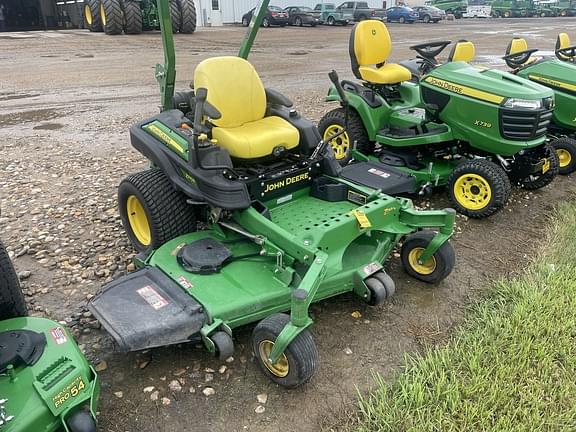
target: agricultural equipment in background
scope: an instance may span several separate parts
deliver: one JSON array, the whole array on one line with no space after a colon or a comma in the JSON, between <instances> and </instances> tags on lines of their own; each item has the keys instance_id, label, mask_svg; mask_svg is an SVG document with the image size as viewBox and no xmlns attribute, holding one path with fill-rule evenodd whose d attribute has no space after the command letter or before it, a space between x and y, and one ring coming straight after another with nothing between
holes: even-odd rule
<instances>
[{"instance_id":1,"label":"agricultural equipment in background","mask_svg":"<svg viewBox=\"0 0 576 432\"><path fill-rule=\"evenodd\" d=\"M95 372L85 359L69 331L63 326L55 322L44 318L28 317L26 306L17 275L1 242L0 244L0 431L5 432L54 432L64 430L68 432L96 432L96 413L99 390L99 381Z\"/></svg>"},{"instance_id":2,"label":"agricultural equipment in background","mask_svg":"<svg viewBox=\"0 0 576 432\"><path fill-rule=\"evenodd\" d=\"M486 3L492 7L492 16L498 18L532 17L537 15L537 9L532 0L492 0L494 1L487 0Z\"/></svg>"},{"instance_id":3,"label":"agricultural equipment in background","mask_svg":"<svg viewBox=\"0 0 576 432\"><path fill-rule=\"evenodd\" d=\"M551 5L551 9L554 11L556 16L565 17L569 17L576 16L576 0L562 0L554 2L555 3Z\"/></svg>"},{"instance_id":4,"label":"agricultural equipment in background","mask_svg":"<svg viewBox=\"0 0 576 432\"><path fill-rule=\"evenodd\" d=\"M448 14L452 14L456 18L461 18L466 11L468 6L468 0L426 0L425 5L429 6L433 6L445 11L447 15Z\"/></svg>"},{"instance_id":5,"label":"agricultural equipment in background","mask_svg":"<svg viewBox=\"0 0 576 432\"><path fill-rule=\"evenodd\" d=\"M86 27L93 32L105 32L110 35L117 35L123 32L127 34L138 34L143 31L156 30L160 29L160 21L157 6L155 0L85 0L84 13ZM173 32L177 32L189 34L194 32L196 28L197 16L194 0L170 0L169 4L170 20Z\"/></svg>"}]
</instances>

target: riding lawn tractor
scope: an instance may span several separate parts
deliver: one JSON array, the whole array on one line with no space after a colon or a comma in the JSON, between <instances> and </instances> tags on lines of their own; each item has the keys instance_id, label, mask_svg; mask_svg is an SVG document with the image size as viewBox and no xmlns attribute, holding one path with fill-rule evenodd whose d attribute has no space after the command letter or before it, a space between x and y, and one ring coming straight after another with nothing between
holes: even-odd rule
<instances>
[{"instance_id":1,"label":"riding lawn tractor","mask_svg":"<svg viewBox=\"0 0 576 432\"><path fill-rule=\"evenodd\" d=\"M558 172L558 159L552 148L545 142L554 104L552 90L505 72L472 67L455 55L449 63L438 65L434 59L451 42L447 41L423 44L412 47L418 54L418 60L427 69L418 79L414 79L410 70L403 66L387 62L391 49L391 39L383 22L368 20L355 25L350 38L350 53L353 73L361 82L334 80L326 100L339 102L341 106L327 113L318 124L324 140L334 134L341 134L332 142L337 158L345 165L352 159L380 163L380 170L391 175L401 173L414 179L395 190L394 194L426 194L440 186L447 186L450 199L457 211L474 218L487 217L502 208L508 200L512 183L528 189L537 189L550 183Z\"/></svg>"},{"instance_id":2,"label":"riding lawn tractor","mask_svg":"<svg viewBox=\"0 0 576 432\"><path fill-rule=\"evenodd\" d=\"M292 108L292 103L283 95L264 86L253 66L246 59L269 2L264 0L256 10L238 57L217 57L204 60L195 68L193 91L174 94L175 60L167 0L158 0L166 62L156 68L161 87L162 112L130 127L132 145L150 161L151 168L123 179L118 191L120 215L131 243L139 252L135 260L138 270L111 283L89 302L89 308L124 352L200 340L209 351L223 359L234 353L233 329L256 321L251 344L259 366L270 379L286 387L296 387L311 379L318 362L318 353L309 329L312 322L308 312L311 303L351 291L369 305L377 305L393 295L396 286L384 268L385 261L401 240L400 257L407 273L424 282L438 283L450 274L456 261L449 239L453 232L454 210L415 211L410 200L382 194L391 182L412 181L404 175L392 176L380 172L377 164L366 162L341 169L328 142L336 136L322 140L316 127Z\"/></svg>"}]
</instances>

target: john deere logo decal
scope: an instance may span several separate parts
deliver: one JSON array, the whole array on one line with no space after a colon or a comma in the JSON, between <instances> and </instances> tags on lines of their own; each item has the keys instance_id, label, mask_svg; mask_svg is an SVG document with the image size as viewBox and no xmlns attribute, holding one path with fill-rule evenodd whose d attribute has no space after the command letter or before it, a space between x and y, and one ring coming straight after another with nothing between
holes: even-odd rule
<instances>
[{"instance_id":1,"label":"john deere logo decal","mask_svg":"<svg viewBox=\"0 0 576 432\"><path fill-rule=\"evenodd\" d=\"M309 179L309 172L304 172L306 173L299 174L291 177L287 177L281 180L272 182L265 185L264 193L267 193L278 190L290 185L304 181Z\"/></svg>"},{"instance_id":2,"label":"john deere logo decal","mask_svg":"<svg viewBox=\"0 0 576 432\"><path fill-rule=\"evenodd\" d=\"M377 33L378 32L374 29L373 28L371 32L374 37Z\"/></svg>"}]
</instances>

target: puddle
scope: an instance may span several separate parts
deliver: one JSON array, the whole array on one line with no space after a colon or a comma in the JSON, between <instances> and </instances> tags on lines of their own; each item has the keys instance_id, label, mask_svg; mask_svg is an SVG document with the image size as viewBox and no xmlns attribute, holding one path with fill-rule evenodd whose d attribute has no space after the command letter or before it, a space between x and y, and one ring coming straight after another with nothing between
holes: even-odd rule
<instances>
[{"instance_id":1,"label":"puddle","mask_svg":"<svg viewBox=\"0 0 576 432\"><path fill-rule=\"evenodd\" d=\"M65 126L59 123L46 123L33 127L34 130L56 130L60 129L64 127Z\"/></svg>"},{"instance_id":2,"label":"puddle","mask_svg":"<svg viewBox=\"0 0 576 432\"><path fill-rule=\"evenodd\" d=\"M23 123L34 122L40 122L54 119L65 115L66 114L58 110L50 109L41 109L37 110L34 110L0 115L0 127L4 127L11 126Z\"/></svg>"},{"instance_id":3,"label":"puddle","mask_svg":"<svg viewBox=\"0 0 576 432\"><path fill-rule=\"evenodd\" d=\"M309 51L299 50L295 51L293 51L286 53L289 55L296 55L294 56L301 55L305 55L309 54Z\"/></svg>"},{"instance_id":4,"label":"puddle","mask_svg":"<svg viewBox=\"0 0 576 432\"><path fill-rule=\"evenodd\" d=\"M39 94L0 94L0 101L5 101L18 99L22 99L40 96Z\"/></svg>"}]
</instances>

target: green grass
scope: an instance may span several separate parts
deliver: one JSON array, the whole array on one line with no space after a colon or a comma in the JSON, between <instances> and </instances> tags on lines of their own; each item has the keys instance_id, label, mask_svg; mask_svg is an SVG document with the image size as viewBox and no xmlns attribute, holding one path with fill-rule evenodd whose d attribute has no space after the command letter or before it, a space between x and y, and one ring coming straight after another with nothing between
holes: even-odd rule
<instances>
[{"instance_id":1,"label":"green grass","mask_svg":"<svg viewBox=\"0 0 576 432\"><path fill-rule=\"evenodd\" d=\"M481 300L471 306L461 327L446 346L431 349L426 354L409 357L405 369L390 386L377 376L377 388L368 396L359 398L359 431L576 431L576 203L560 205L551 221L541 221L550 225L548 232L540 241L539 255L530 262L517 263L519 268L528 267L523 275L515 279L495 283Z\"/></svg>"}]
</instances>

